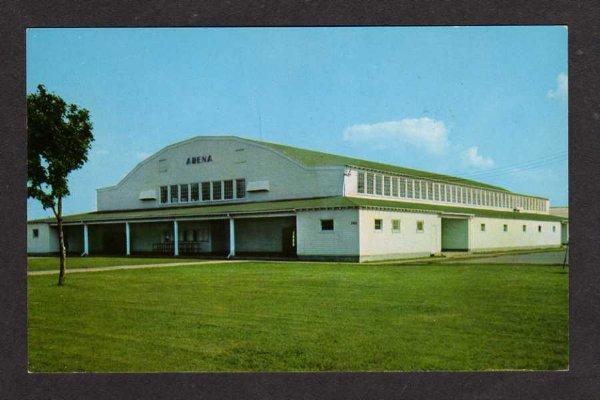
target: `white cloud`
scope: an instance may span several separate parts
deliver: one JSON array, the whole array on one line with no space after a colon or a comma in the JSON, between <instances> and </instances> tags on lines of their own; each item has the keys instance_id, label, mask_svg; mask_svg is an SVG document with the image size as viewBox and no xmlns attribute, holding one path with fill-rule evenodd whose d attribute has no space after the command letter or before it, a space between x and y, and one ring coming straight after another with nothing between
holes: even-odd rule
<instances>
[{"instance_id":1,"label":"white cloud","mask_svg":"<svg viewBox=\"0 0 600 400\"><path fill-rule=\"evenodd\" d=\"M448 147L447 131L444 123L427 117L410 119L406 118L401 120L382 122L371 124L360 124L351 126L345 129L343 136L344 140L355 143L365 143L379 147L387 147L391 145L406 144L425 149L431 153L440 154Z\"/></svg>"},{"instance_id":2,"label":"white cloud","mask_svg":"<svg viewBox=\"0 0 600 400\"><path fill-rule=\"evenodd\" d=\"M462 154L462 158L465 163L470 166L486 169L492 167L494 163L493 159L489 157L485 157L479 154L478 146L473 146L465 150Z\"/></svg>"},{"instance_id":3,"label":"white cloud","mask_svg":"<svg viewBox=\"0 0 600 400\"><path fill-rule=\"evenodd\" d=\"M562 73L557 76L557 84L556 88L547 92L547 97L553 99L567 99L568 95L568 75Z\"/></svg>"},{"instance_id":4,"label":"white cloud","mask_svg":"<svg viewBox=\"0 0 600 400\"><path fill-rule=\"evenodd\" d=\"M137 152L136 155L139 160L143 160L147 158L152 155L152 153L144 152Z\"/></svg>"}]
</instances>

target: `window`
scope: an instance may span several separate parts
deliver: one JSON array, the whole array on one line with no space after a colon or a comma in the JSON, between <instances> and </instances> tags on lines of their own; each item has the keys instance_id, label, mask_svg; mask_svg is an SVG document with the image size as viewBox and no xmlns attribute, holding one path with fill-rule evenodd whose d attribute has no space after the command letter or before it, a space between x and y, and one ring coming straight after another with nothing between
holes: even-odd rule
<instances>
[{"instance_id":1,"label":"window","mask_svg":"<svg viewBox=\"0 0 600 400\"><path fill-rule=\"evenodd\" d=\"M372 173L367 173L366 178L367 176L367 194L373 194L374 192L374 174Z\"/></svg>"},{"instance_id":2,"label":"window","mask_svg":"<svg viewBox=\"0 0 600 400\"><path fill-rule=\"evenodd\" d=\"M398 178L394 177L392 179L392 196L394 197L398 197Z\"/></svg>"},{"instance_id":3,"label":"window","mask_svg":"<svg viewBox=\"0 0 600 400\"><path fill-rule=\"evenodd\" d=\"M433 182L427 182L427 199L429 200L433 200Z\"/></svg>"},{"instance_id":4,"label":"window","mask_svg":"<svg viewBox=\"0 0 600 400\"><path fill-rule=\"evenodd\" d=\"M162 173L167 171L167 163L166 159L159 159L158 162L158 169L159 173Z\"/></svg>"},{"instance_id":5,"label":"window","mask_svg":"<svg viewBox=\"0 0 600 400\"><path fill-rule=\"evenodd\" d=\"M233 189L233 180L225 180L224 183L224 199L233 199L233 194L234 196Z\"/></svg>"},{"instance_id":6,"label":"window","mask_svg":"<svg viewBox=\"0 0 600 400\"><path fill-rule=\"evenodd\" d=\"M506 224L503 225L503 230L504 232L508 232L508 225Z\"/></svg>"},{"instance_id":7,"label":"window","mask_svg":"<svg viewBox=\"0 0 600 400\"><path fill-rule=\"evenodd\" d=\"M160 202L163 204L168 202L168 187L166 186L161 186L160 189Z\"/></svg>"},{"instance_id":8,"label":"window","mask_svg":"<svg viewBox=\"0 0 600 400\"><path fill-rule=\"evenodd\" d=\"M539 225L538 228L538 232L540 232L541 234L542 230L542 225Z\"/></svg>"},{"instance_id":9,"label":"window","mask_svg":"<svg viewBox=\"0 0 600 400\"><path fill-rule=\"evenodd\" d=\"M170 197L171 203L177 203L179 200L178 190L179 186L177 185L171 185L170 188Z\"/></svg>"},{"instance_id":10,"label":"window","mask_svg":"<svg viewBox=\"0 0 600 400\"><path fill-rule=\"evenodd\" d=\"M439 197L440 193L439 192L439 188L440 184L436 184L438 183L434 184L434 200L439 201Z\"/></svg>"},{"instance_id":11,"label":"window","mask_svg":"<svg viewBox=\"0 0 600 400\"><path fill-rule=\"evenodd\" d=\"M321 224L321 231L333 231L334 229L334 221L335 220L331 219L320 220Z\"/></svg>"},{"instance_id":12,"label":"window","mask_svg":"<svg viewBox=\"0 0 600 400\"><path fill-rule=\"evenodd\" d=\"M191 184L190 185L190 201L198 201L199 199L199 184L197 183L193 183Z\"/></svg>"},{"instance_id":13,"label":"window","mask_svg":"<svg viewBox=\"0 0 600 400\"><path fill-rule=\"evenodd\" d=\"M364 172L360 172L359 170L357 177L357 192L360 193L364 193L364 188L365 190L364 184L365 176Z\"/></svg>"},{"instance_id":14,"label":"window","mask_svg":"<svg viewBox=\"0 0 600 400\"><path fill-rule=\"evenodd\" d=\"M451 189L451 202L455 203L457 200L457 188L456 186L452 186Z\"/></svg>"},{"instance_id":15,"label":"window","mask_svg":"<svg viewBox=\"0 0 600 400\"><path fill-rule=\"evenodd\" d=\"M486 230L486 226L483 222L480 226L481 231L484 232Z\"/></svg>"},{"instance_id":16,"label":"window","mask_svg":"<svg viewBox=\"0 0 600 400\"><path fill-rule=\"evenodd\" d=\"M420 220L419 219L416 223L417 232L423 232L424 230L424 221Z\"/></svg>"},{"instance_id":17,"label":"window","mask_svg":"<svg viewBox=\"0 0 600 400\"><path fill-rule=\"evenodd\" d=\"M396 232L400 232L400 227L401 227L399 219L392 219L392 231L398 233Z\"/></svg>"},{"instance_id":18,"label":"window","mask_svg":"<svg viewBox=\"0 0 600 400\"><path fill-rule=\"evenodd\" d=\"M466 204L467 200L467 196L466 191L467 193L467 188L461 188L461 197L462 201L460 201L464 204Z\"/></svg>"},{"instance_id":19,"label":"window","mask_svg":"<svg viewBox=\"0 0 600 400\"><path fill-rule=\"evenodd\" d=\"M417 180L415 180L415 191L414 196L416 199L420 199L421 197L421 184L420 186L421 181Z\"/></svg>"},{"instance_id":20,"label":"window","mask_svg":"<svg viewBox=\"0 0 600 400\"><path fill-rule=\"evenodd\" d=\"M552 232L556 232L556 226L552 226Z\"/></svg>"},{"instance_id":21,"label":"window","mask_svg":"<svg viewBox=\"0 0 600 400\"><path fill-rule=\"evenodd\" d=\"M446 201L446 186L445 184L441 184L440 193L440 200L444 202Z\"/></svg>"},{"instance_id":22,"label":"window","mask_svg":"<svg viewBox=\"0 0 600 400\"><path fill-rule=\"evenodd\" d=\"M213 193L212 199L215 200L221 200L221 181L213 181L212 184L212 195Z\"/></svg>"},{"instance_id":23,"label":"window","mask_svg":"<svg viewBox=\"0 0 600 400\"><path fill-rule=\"evenodd\" d=\"M380 175L376 175L375 178L375 192L377 195L381 195L382 193L382 176Z\"/></svg>"},{"instance_id":24,"label":"window","mask_svg":"<svg viewBox=\"0 0 600 400\"><path fill-rule=\"evenodd\" d=\"M192 240L193 242L197 242L198 240L198 231L194 229L193 231L192 229Z\"/></svg>"},{"instance_id":25,"label":"window","mask_svg":"<svg viewBox=\"0 0 600 400\"><path fill-rule=\"evenodd\" d=\"M210 201L211 197L211 195L210 182L202 182L201 186L202 190L202 201Z\"/></svg>"},{"instance_id":26,"label":"window","mask_svg":"<svg viewBox=\"0 0 600 400\"><path fill-rule=\"evenodd\" d=\"M413 181L412 179L408 179L407 182L407 198L413 198Z\"/></svg>"},{"instance_id":27,"label":"window","mask_svg":"<svg viewBox=\"0 0 600 400\"><path fill-rule=\"evenodd\" d=\"M374 222L374 229L377 230L382 230L383 228L383 223L382 219L375 219Z\"/></svg>"},{"instance_id":28,"label":"window","mask_svg":"<svg viewBox=\"0 0 600 400\"><path fill-rule=\"evenodd\" d=\"M237 179L236 182L236 198L244 198L245 196L246 188L245 179Z\"/></svg>"},{"instance_id":29,"label":"window","mask_svg":"<svg viewBox=\"0 0 600 400\"><path fill-rule=\"evenodd\" d=\"M527 225L522 225L522 231L525 232L526 232L527 229Z\"/></svg>"},{"instance_id":30,"label":"window","mask_svg":"<svg viewBox=\"0 0 600 400\"><path fill-rule=\"evenodd\" d=\"M33 238L38 238L39 236L39 229L33 229L32 234L33 234Z\"/></svg>"},{"instance_id":31,"label":"window","mask_svg":"<svg viewBox=\"0 0 600 400\"><path fill-rule=\"evenodd\" d=\"M184 184L180 185L180 201L183 202L187 202L188 200L188 186L187 184Z\"/></svg>"},{"instance_id":32,"label":"window","mask_svg":"<svg viewBox=\"0 0 600 400\"><path fill-rule=\"evenodd\" d=\"M203 226L199 228L197 232L197 240L200 242L209 242L210 237L209 230L208 226Z\"/></svg>"},{"instance_id":33,"label":"window","mask_svg":"<svg viewBox=\"0 0 600 400\"><path fill-rule=\"evenodd\" d=\"M467 202L468 204L472 204L472 189L468 188L467 191Z\"/></svg>"},{"instance_id":34,"label":"window","mask_svg":"<svg viewBox=\"0 0 600 400\"><path fill-rule=\"evenodd\" d=\"M384 179L384 195L386 196L390 196L391 185L391 181L389 176L385 176Z\"/></svg>"},{"instance_id":35,"label":"window","mask_svg":"<svg viewBox=\"0 0 600 400\"><path fill-rule=\"evenodd\" d=\"M399 196L402 197L406 197L406 179L404 178L399 178Z\"/></svg>"}]
</instances>

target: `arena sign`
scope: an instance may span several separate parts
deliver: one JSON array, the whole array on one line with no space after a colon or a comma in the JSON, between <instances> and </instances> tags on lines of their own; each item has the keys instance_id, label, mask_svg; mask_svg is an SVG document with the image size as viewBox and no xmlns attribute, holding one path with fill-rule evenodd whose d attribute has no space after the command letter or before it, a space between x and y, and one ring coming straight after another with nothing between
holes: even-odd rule
<instances>
[{"instance_id":1,"label":"arena sign","mask_svg":"<svg viewBox=\"0 0 600 400\"><path fill-rule=\"evenodd\" d=\"M209 153L209 155L196 156L187 158L186 165L193 164L199 164L203 163L212 162L212 157Z\"/></svg>"}]
</instances>

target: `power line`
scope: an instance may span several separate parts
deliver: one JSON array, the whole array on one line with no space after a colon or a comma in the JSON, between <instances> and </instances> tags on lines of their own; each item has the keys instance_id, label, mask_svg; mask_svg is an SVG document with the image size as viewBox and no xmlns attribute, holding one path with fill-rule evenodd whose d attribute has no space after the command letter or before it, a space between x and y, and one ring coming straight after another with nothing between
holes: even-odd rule
<instances>
[{"instance_id":1,"label":"power line","mask_svg":"<svg viewBox=\"0 0 600 400\"><path fill-rule=\"evenodd\" d=\"M564 161L567 159L566 155L556 158L543 160L536 163L532 163L525 165L514 166L510 168L497 171L491 171L485 174L480 174L475 177L478 179L484 178L487 179L494 177L500 176L517 172L522 172L540 168L553 164Z\"/></svg>"},{"instance_id":2,"label":"power line","mask_svg":"<svg viewBox=\"0 0 600 400\"><path fill-rule=\"evenodd\" d=\"M509 171L516 169L522 169L540 164L543 164L547 162L552 162L558 160L566 159L567 155L567 151L550 155L536 159L514 164L507 166L490 169L483 171L462 174L461 176L468 177L476 177Z\"/></svg>"},{"instance_id":3,"label":"power line","mask_svg":"<svg viewBox=\"0 0 600 400\"><path fill-rule=\"evenodd\" d=\"M469 173L465 173L464 175L471 176L478 175L501 170L509 169L517 167L523 167L533 163L541 162L547 160L565 156L567 152L562 152L550 155L549 155L532 160L530 160L501 167L494 168L482 171L473 172Z\"/></svg>"}]
</instances>

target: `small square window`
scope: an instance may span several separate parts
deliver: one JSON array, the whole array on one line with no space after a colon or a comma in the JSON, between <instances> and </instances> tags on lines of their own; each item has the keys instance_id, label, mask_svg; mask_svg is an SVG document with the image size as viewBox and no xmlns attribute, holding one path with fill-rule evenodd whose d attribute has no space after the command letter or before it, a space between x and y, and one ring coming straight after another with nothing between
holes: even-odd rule
<instances>
[{"instance_id":1,"label":"small square window","mask_svg":"<svg viewBox=\"0 0 600 400\"><path fill-rule=\"evenodd\" d=\"M33 238L38 238L39 236L39 229L33 229Z\"/></svg>"},{"instance_id":2,"label":"small square window","mask_svg":"<svg viewBox=\"0 0 600 400\"><path fill-rule=\"evenodd\" d=\"M504 232L508 232L508 225L506 224L503 225L503 230Z\"/></svg>"},{"instance_id":3,"label":"small square window","mask_svg":"<svg viewBox=\"0 0 600 400\"><path fill-rule=\"evenodd\" d=\"M332 219L328 219L324 220L321 220L321 230L324 231L333 231L334 229L334 220Z\"/></svg>"},{"instance_id":4,"label":"small square window","mask_svg":"<svg viewBox=\"0 0 600 400\"><path fill-rule=\"evenodd\" d=\"M374 229L377 230L382 230L383 228L383 223L382 219L375 219L374 222Z\"/></svg>"},{"instance_id":5,"label":"small square window","mask_svg":"<svg viewBox=\"0 0 600 400\"><path fill-rule=\"evenodd\" d=\"M392 222L392 231L395 232L400 232L401 224L399 219L393 219Z\"/></svg>"},{"instance_id":6,"label":"small square window","mask_svg":"<svg viewBox=\"0 0 600 400\"><path fill-rule=\"evenodd\" d=\"M484 232L485 232L486 228L486 226L483 222L480 226L481 231Z\"/></svg>"},{"instance_id":7,"label":"small square window","mask_svg":"<svg viewBox=\"0 0 600 400\"><path fill-rule=\"evenodd\" d=\"M420 220L416 222L417 233L418 232L423 232L424 230L424 221Z\"/></svg>"},{"instance_id":8,"label":"small square window","mask_svg":"<svg viewBox=\"0 0 600 400\"><path fill-rule=\"evenodd\" d=\"M522 231L525 232L526 232L527 229L527 225L522 225Z\"/></svg>"}]
</instances>

